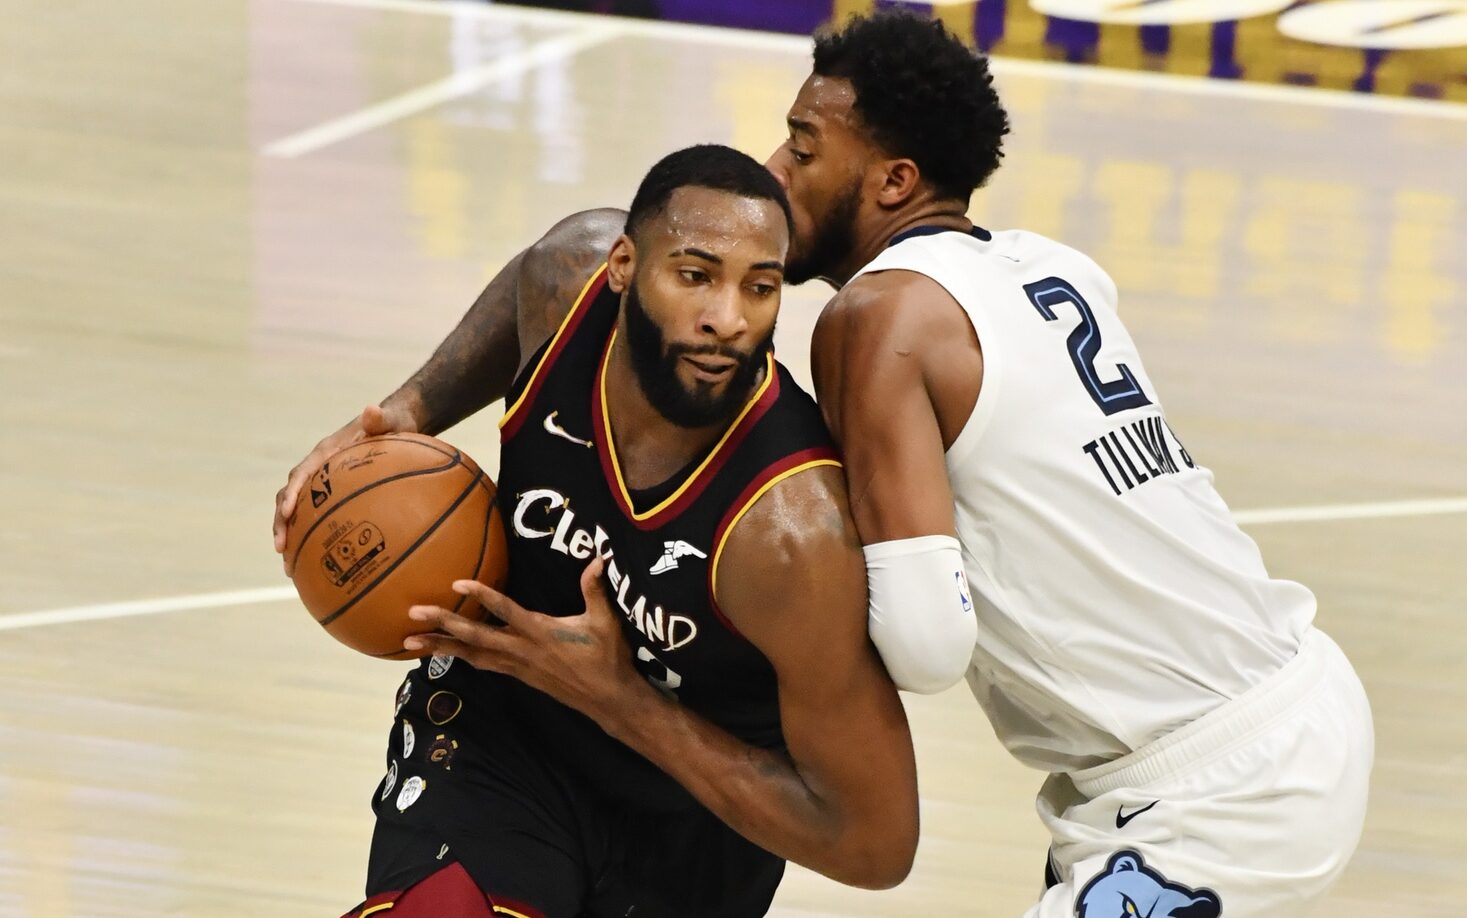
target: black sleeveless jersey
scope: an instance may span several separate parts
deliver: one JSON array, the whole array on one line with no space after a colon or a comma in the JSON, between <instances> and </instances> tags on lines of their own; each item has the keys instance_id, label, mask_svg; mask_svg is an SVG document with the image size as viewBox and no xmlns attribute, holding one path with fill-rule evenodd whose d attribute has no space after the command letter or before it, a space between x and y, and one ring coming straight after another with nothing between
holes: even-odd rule
<instances>
[{"instance_id":1,"label":"black sleeveless jersey","mask_svg":"<svg viewBox=\"0 0 1467 918\"><path fill-rule=\"evenodd\" d=\"M775 674L767 659L724 618L713 598L724 539L743 514L777 481L813 466L840 464L815 403L770 355L763 381L710 452L664 485L643 493L629 492L624 482L605 409L605 369L619 314L620 296L609 288L604 265L590 280L558 330L512 389L501 429L500 505L509 538L509 579L506 592L524 607L554 615L580 614L585 608L578 580L597 552L605 559L605 589L640 670L660 690L753 746L783 748ZM521 723L546 747L612 797L646 806L680 808L692 802L680 786L580 714L511 679L504 689Z\"/></svg>"}]
</instances>

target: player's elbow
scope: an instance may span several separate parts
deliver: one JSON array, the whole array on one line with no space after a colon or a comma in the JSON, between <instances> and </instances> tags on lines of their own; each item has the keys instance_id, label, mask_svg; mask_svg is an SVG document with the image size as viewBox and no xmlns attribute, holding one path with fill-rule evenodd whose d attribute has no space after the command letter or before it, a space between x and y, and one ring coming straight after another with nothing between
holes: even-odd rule
<instances>
[{"instance_id":1,"label":"player's elbow","mask_svg":"<svg viewBox=\"0 0 1467 918\"><path fill-rule=\"evenodd\" d=\"M970 628L959 627L952 629L951 640L918 647L902 646L880 651L894 685L901 691L927 695L939 693L955 685L963 679L970 665L973 644L976 639L976 623Z\"/></svg>"},{"instance_id":2,"label":"player's elbow","mask_svg":"<svg viewBox=\"0 0 1467 918\"><path fill-rule=\"evenodd\" d=\"M909 847L889 850L883 853L879 860L868 867L863 878L864 883L856 884L863 888L873 890L882 890L894 888L903 882L909 876L915 859L916 847L916 840L914 836Z\"/></svg>"},{"instance_id":3,"label":"player's elbow","mask_svg":"<svg viewBox=\"0 0 1467 918\"><path fill-rule=\"evenodd\" d=\"M910 829L903 827L894 831L876 832L865 832L822 872L829 878L846 885L864 889L879 890L890 889L902 883L911 872L917 848L917 827L914 819Z\"/></svg>"},{"instance_id":4,"label":"player's elbow","mask_svg":"<svg viewBox=\"0 0 1467 918\"><path fill-rule=\"evenodd\" d=\"M959 682L967 671L977 636L977 622L966 584L957 540L946 536L930 536L866 546L866 554L870 599L868 631L894 684L903 691L925 694L940 692Z\"/></svg>"}]
</instances>

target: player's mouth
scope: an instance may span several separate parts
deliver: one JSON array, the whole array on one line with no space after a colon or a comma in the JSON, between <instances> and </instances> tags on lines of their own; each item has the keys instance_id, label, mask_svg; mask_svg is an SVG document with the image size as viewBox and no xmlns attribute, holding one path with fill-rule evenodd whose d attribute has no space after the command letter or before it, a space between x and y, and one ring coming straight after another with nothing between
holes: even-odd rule
<instances>
[{"instance_id":1,"label":"player's mouth","mask_svg":"<svg viewBox=\"0 0 1467 918\"><path fill-rule=\"evenodd\" d=\"M712 383L722 382L729 379L738 366L738 362L727 358L721 358L704 355L696 357L685 355L681 358L692 368L695 378L701 381Z\"/></svg>"}]
</instances>

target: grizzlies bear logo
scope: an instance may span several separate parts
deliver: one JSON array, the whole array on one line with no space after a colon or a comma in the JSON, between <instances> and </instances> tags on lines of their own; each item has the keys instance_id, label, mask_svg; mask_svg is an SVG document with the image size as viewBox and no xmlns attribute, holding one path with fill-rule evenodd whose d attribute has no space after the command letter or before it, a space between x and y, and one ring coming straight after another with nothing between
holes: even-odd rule
<instances>
[{"instance_id":1,"label":"grizzlies bear logo","mask_svg":"<svg viewBox=\"0 0 1467 918\"><path fill-rule=\"evenodd\" d=\"M1223 912L1220 899L1213 891L1203 888L1193 890L1170 882L1160 874L1146 866L1140 854L1131 850L1123 850L1111 856L1104 871L1092 879L1081 892L1076 908L1076 918L1219 918Z\"/></svg>"}]
</instances>

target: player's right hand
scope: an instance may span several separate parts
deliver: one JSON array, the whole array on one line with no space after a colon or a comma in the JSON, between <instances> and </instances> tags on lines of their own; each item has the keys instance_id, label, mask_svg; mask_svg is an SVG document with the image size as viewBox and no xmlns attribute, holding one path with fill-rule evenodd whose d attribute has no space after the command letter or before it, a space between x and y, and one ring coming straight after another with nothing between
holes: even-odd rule
<instances>
[{"instance_id":1,"label":"player's right hand","mask_svg":"<svg viewBox=\"0 0 1467 918\"><path fill-rule=\"evenodd\" d=\"M365 438L391 433L418 433L416 421L406 409L368 405L360 416L320 441L289 473L286 484L277 492L273 525L274 547L276 552L284 555L289 527L295 512L299 495L308 479L317 472L331 455ZM291 558L285 557L284 562L287 577L292 575Z\"/></svg>"}]
</instances>

